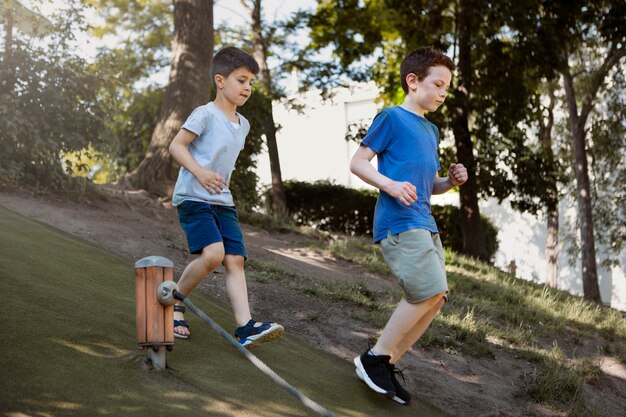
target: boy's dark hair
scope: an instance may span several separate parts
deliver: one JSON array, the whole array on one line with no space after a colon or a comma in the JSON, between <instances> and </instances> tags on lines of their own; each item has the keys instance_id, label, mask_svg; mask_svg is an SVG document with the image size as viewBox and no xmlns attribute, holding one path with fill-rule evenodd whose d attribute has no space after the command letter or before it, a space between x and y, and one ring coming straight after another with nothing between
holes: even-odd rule
<instances>
[{"instance_id":1,"label":"boy's dark hair","mask_svg":"<svg viewBox=\"0 0 626 417\"><path fill-rule=\"evenodd\" d=\"M430 67L441 65L447 67L452 73L456 68L456 67L452 60L440 50L433 47L421 47L409 53L404 59L401 65L400 71L401 75L401 84L405 93L408 93L408 86L406 80L408 74L412 73L416 75L418 80L422 81L428 74Z\"/></svg>"},{"instance_id":2,"label":"boy's dark hair","mask_svg":"<svg viewBox=\"0 0 626 417\"><path fill-rule=\"evenodd\" d=\"M245 67L256 75L259 71L259 67L257 62L251 55L236 47L232 46L228 46L219 50L214 56L212 62L212 78L214 83L215 75L219 74L227 78L232 72L241 67Z\"/></svg>"}]
</instances>

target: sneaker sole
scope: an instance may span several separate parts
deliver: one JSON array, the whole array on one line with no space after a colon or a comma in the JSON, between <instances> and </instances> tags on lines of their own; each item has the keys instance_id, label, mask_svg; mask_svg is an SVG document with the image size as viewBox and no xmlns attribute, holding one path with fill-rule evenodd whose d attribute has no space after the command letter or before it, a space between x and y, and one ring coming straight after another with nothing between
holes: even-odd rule
<instances>
[{"instance_id":1,"label":"sneaker sole","mask_svg":"<svg viewBox=\"0 0 626 417\"><path fill-rule=\"evenodd\" d=\"M393 398L389 398L391 399L402 405L408 405L408 402L403 400L396 395L394 395ZM358 367L356 369L356 373L359 378L363 381L365 382L363 375Z\"/></svg>"},{"instance_id":2,"label":"sneaker sole","mask_svg":"<svg viewBox=\"0 0 626 417\"><path fill-rule=\"evenodd\" d=\"M275 324L267 330L256 336L255 340L248 339L247 343L242 344L242 346L248 349L255 347L260 344L271 341L280 337L284 332L284 326L277 324Z\"/></svg>"},{"instance_id":3,"label":"sneaker sole","mask_svg":"<svg viewBox=\"0 0 626 417\"><path fill-rule=\"evenodd\" d=\"M395 392L391 391L387 391L380 387L375 384L369 377L365 371L362 363L359 356L356 356L353 361L356 367L356 372L358 377L366 383L366 385L376 392L382 394L388 398L393 399L395 396Z\"/></svg>"}]
</instances>

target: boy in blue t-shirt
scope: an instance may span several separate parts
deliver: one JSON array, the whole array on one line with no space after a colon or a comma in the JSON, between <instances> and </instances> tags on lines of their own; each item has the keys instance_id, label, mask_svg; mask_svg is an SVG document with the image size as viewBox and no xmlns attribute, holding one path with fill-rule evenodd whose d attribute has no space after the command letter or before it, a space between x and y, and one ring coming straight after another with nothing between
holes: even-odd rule
<instances>
[{"instance_id":1,"label":"boy in blue t-shirt","mask_svg":"<svg viewBox=\"0 0 626 417\"><path fill-rule=\"evenodd\" d=\"M187 237L190 253L201 255L188 264L178 282L180 292L186 296L215 268L223 263L226 270L226 286L237 326L235 334L242 346L249 347L278 337L285 331L281 325L267 321L262 323L252 320L249 306L244 268L246 250L232 195L228 187L237 157L244 146L245 139L250 129L249 122L235 110L247 101L252 91L252 85L259 70L258 65L252 56L235 47L225 47L215 54L212 63L212 75L217 92L215 100L194 110L173 140L169 148L171 155L181 166L171 203L178 208L179 221ZM185 339L190 336L189 325L184 319L185 306L179 301L174 307L174 336Z\"/></svg>"},{"instance_id":2,"label":"boy in blue t-shirt","mask_svg":"<svg viewBox=\"0 0 626 417\"><path fill-rule=\"evenodd\" d=\"M442 194L468 180L467 169L461 164L451 164L447 178L438 178L440 167L438 153L439 132L436 126L423 117L426 112L433 112L444 102L455 66L451 59L438 50L429 47L418 49L410 53L401 64L401 83L406 96L402 105L382 110L375 118L366 136L351 161L350 168L354 174L380 190L374 217L374 242L380 242L384 259L404 290L404 298L400 301L375 345L354 359L357 375L372 389L402 404L410 403L410 394L397 382L395 364L422 335L446 300L448 290L445 269L445 258L436 223L431 213L430 194ZM377 155L378 171L370 162Z\"/></svg>"}]
</instances>

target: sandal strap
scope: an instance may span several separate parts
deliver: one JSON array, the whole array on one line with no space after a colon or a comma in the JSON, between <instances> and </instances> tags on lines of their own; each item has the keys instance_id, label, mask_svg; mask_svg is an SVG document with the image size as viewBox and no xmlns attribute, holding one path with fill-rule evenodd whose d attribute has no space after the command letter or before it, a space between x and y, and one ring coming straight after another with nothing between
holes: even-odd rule
<instances>
[{"instance_id":1,"label":"sandal strap","mask_svg":"<svg viewBox=\"0 0 626 417\"><path fill-rule=\"evenodd\" d=\"M180 326L189 328L190 327L186 320L174 320L174 327L178 327Z\"/></svg>"},{"instance_id":2,"label":"sandal strap","mask_svg":"<svg viewBox=\"0 0 626 417\"><path fill-rule=\"evenodd\" d=\"M185 313L186 311L186 307L184 306L175 304L174 307L174 311L177 312Z\"/></svg>"}]
</instances>

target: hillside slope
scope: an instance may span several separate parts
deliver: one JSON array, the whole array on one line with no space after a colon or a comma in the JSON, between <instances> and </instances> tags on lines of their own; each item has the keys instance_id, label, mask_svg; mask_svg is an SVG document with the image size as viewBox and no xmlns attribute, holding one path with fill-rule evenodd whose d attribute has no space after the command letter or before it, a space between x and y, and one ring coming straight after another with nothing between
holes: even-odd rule
<instances>
[{"instance_id":1,"label":"hillside slope","mask_svg":"<svg viewBox=\"0 0 626 417\"><path fill-rule=\"evenodd\" d=\"M564 298L538 288L526 290L529 294L511 313L525 311L539 318L529 321L523 316L512 325L500 317L498 310L510 291L518 292L518 288L485 279L483 266L459 263L449 266L449 275L453 289L450 302L426 341L419 344L400 362L405 371L407 388L414 396L445 410L453 416L483 417L504 416L591 416L624 417L623 411L626 407L626 370L623 359L626 348L626 340L623 336L623 316L614 333L571 319L557 327L540 322L552 307L533 302L533 297L545 298L554 303L569 303L577 309L579 301L573 298ZM312 247L311 238L303 234L271 232L244 224L245 237L250 257L247 267L251 307L256 317L277 321L285 325L288 334L301 342L332 353L347 371L345 383L359 389L365 388L351 372L350 360L367 345L369 339L377 334L387 312L367 305L374 299L377 307L391 308L400 295L393 278L383 273L373 273L353 263L339 260ZM185 242L173 209L139 192L125 192L115 187L102 187L103 196L78 204L64 199L0 192L0 204L122 256L130 263L145 256L160 255L173 259L177 277L191 257L185 252ZM580 398L585 407L573 409L566 405L551 405L537 396L519 395L521 391L529 388L530 377L536 378L539 361L556 366L558 376L563 362L540 359L551 356L556 345L571 360L585 359L594 362L590 369L598 375L585 381ZM194 301L211 297L222 302L224 323L228 323L229 317L222 270L218 269L206 279L192 296ZM500 326L507 339L523 339L527 345L522 349L501 338L483 334L471 326L488 321L492 327ZM195 317L188 315L192 325L193 339L176 345L191 349L211 332ZM362 391L353 402L372 401L372 394ZM479 340L480 353L468 351L469 341ZM403 409L386 400L382 406L394 413ZM483 297L490 304L491 311L478 304ZM562 381L552 383L558 390Z\"/></svg>"},{"instance_id":2,"label":"hillside slope","mask_svg":"<svg viewBox=\"0 0 626 417\"><path fill-rule=\"evenodd\" d=\"M69 235L0 208L0 253L3 259L0 275L6 294L0 325L3 330L0 389L0 414L5 415L43 415L66 416L74 415L199 416L298 416L315 415L280 387L272 382L208 327L190 317L194 331L193 340L176 343L174 351L167 354L169 370L158 372L147 367L142 354L135 348L134 283L133 262ZM411 407L391 407L388 400L370 394L362 384L355 384L352 366L334 356L304 344L298 339L288 335L274 343L257 348L254 353L305 394L335 411L338 416L446 416L428 403L418 401ZM198 306L228 328L234 327L229 312L220 302L195 297Z\"/></svg>"}]
</instances>

